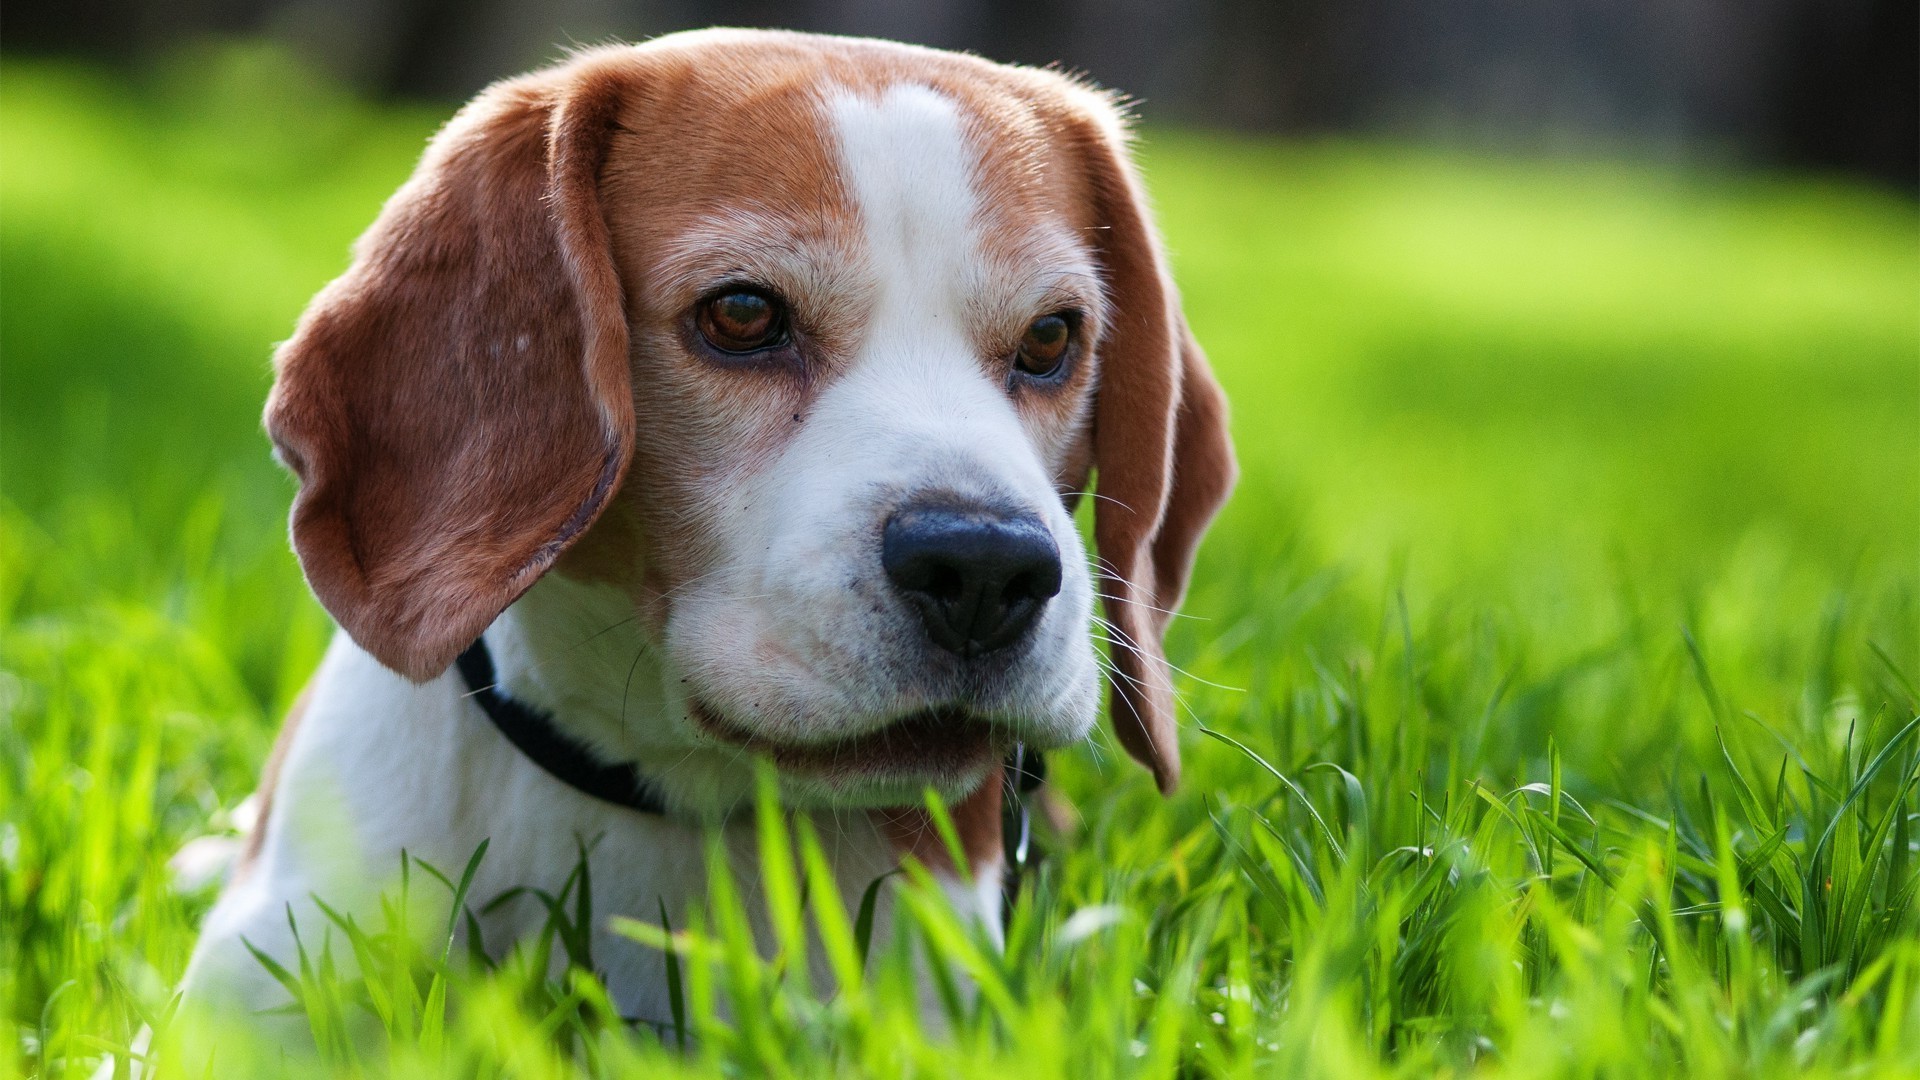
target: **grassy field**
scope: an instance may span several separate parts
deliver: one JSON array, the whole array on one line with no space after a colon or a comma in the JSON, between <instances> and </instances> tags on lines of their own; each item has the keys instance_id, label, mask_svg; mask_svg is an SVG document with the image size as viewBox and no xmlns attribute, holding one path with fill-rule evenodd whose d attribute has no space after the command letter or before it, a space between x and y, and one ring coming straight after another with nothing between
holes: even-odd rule
<instances>
[{"instance_id":1,"label":"grassy field","mask_svg":"<svg viewBox=\"0 0 1920 1080\"><path fill-rule=\"evenodd\" d=\"M862 957L831 902L780 912L779 925L814 921L848 988L819 1002L780 976L803 937L766 964L748 958L730 905L672 940L685 979L681 1032L622 1029L584 971L549 980L536 955L481 972L383 931L361 940L374 974L347 981L316 968L303 979L318 1027L365 1014L392 1037L336 1054L335 1073L501 1076L757 1075L1730 1077L1920 1075L1920 737L1920 216L1912 203L1835 183L1609 165L1475 160L1383 146L1274 144L1151 130L1143 151L1193 323L1232 395L1245 483L1208 542L1171 654L1184 668L1186 783L1168 802L1107 744L1056 757L1054 775L1083 818L1022 902L1004 956L982 948L910 882L901 934ZM0 1075L81 1076L165 1009L211 892L177 890L165 861L187 839L229 828L285 709L331 633L284 546L288 481L271 465L257 422L270 349L410 165L441 111L369 108L256 51L198 53L139 81L9 61L0 80L0 1016ZM898 987L911 951L980 985L940 1036L923 1033ZM582 913L560 906L552 948Z\"/></svg>"}]
</instances>

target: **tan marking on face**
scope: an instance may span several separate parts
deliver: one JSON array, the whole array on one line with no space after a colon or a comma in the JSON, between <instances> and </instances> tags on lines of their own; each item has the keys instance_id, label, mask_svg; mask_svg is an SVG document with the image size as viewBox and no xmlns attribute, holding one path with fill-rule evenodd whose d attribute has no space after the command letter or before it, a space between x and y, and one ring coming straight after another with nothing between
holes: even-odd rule
<instances>
[{"instance_id":1,"label":"tan marking on face","mask_svg":"<svg viewBox=\"0 0 1920 1080\"><path fill-rule=\"evenodd\" d=\"M788 295L806 283L768 273L767 249L830 253L850 240L850 218L821 139L812 90L819 78L818 59L808 50L760 44L713 44L657 54L644 92L631 95L620 115L600 184L615 258L626 291L638 436L628 483L615 501L623 512L610 536L590 535L577 547L591 551L568 569L620 585L632 594L657 633L667 616L673 591L709 569L714 557L715 500L724 498L731 476L763 466L791 426L803 423L815 372L719 363L703 353L688 315L705 293L729 281L749 281ZM796 311L796 331L813 335L808 345L831 355L841 318Z\"/></svg>"}]
</instances>

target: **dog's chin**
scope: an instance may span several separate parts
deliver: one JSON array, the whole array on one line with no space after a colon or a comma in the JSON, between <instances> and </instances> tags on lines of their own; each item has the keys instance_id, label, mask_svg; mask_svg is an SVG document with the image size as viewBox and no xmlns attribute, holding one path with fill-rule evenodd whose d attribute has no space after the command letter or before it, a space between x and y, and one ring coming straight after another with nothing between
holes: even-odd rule
<instances>
[{"instance_id":1,"label":"dog's chin","mask_svg":"<svg viewBox=\"0 0 1920 1080\"><path fill-rule=\"evenodd\" d=\"M772 738L737 723L697 701L690 710L697 726L710 737L771 760L785 788L797 794L811 794L846 806L886 806L920 802L922 790L930 786L950 800L969 794L1010 749L1015 738L1005 728L963 710L937 709L907 715L869 732L837 740L805 743Z\"/></svg>"}]
</instances>

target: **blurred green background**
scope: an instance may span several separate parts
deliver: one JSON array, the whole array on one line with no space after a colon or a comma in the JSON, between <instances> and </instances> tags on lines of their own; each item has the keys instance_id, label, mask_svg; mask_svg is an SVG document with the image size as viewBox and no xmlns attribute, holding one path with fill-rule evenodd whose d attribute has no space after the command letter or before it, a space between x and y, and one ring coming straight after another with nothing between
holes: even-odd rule
<instances>
[{"instance_id":1,"label":"blurred green background","mask_svg":"<svg viewBox=\"0 0 1920 1080\"><path fill-rule=\"evenodd\" d=\"M1141 151L1193 324L1228 386L1246 479L1219 532L1236 548L1274 535L1296 539L1319 557L1374 576L1410 574L1428 590L1471 582L1516 605L1584 602L1641 572L1703 583L1738 560L1789 589L1797 575L1824 580L1920 563L1920 221L1910 200L1843 183L1574 161L1502 161L1359 143L1284 143L1148 129ZM281 551L289 483L270 462L256 419L269 381L268 356L312 292L345 265L348 244L402 178L445 110L366 106L270 49L191 52L139 80L44 62L7 64L1 151L5 379L0 454L16 549L34 549L36 573L11 584L20 612L71 610L77 597L151 599L185 555L259 565L261 603L237 610L225 648L263 700L285 690L279 639L304 606ZM52 564L85 567L55 584Z\"/></svg>"},{"instance_id":2,"label":"blurred green background","mask_svg":"<svg viewBox=\"0 0 1920 1080\"><path fill-rule=\"evenodd\" d=\"M1920 219L1911 200L1844 183L1579 161L1495 160L1368 143L1285 143L1148 128L1140 149L1193 325L1228 387L1245 480L1209 542L1179 638L1228 670L1285 656L1264 604L1294 571L1331 574L1360 596L1403 590L1417 610L1500 611L1571 652L1608 639L1644 591L1668 629L1689 617L1747 621L1754 632L1866 582L1898 635L1881 643L1916 669L1914 577L1920 562ZM257 419L270 378L268 356L314 290L345 266L348 244L402 179L445 109L367 105L271 48L205 47L137 78L59 63L11 62L0 75L0 297L0 482L7 512L6 614L14 625L148 616L186 633L220 662L251 715L272 717L303 681L329 628L300 583L283 535L291 483L271 462ZM231 804L251 778L245 771L196 794L202 806ZM241 760L257 760L269 732L263 719L239 733ZM1562 742L1621 737L1622 732L1561 730ZM1741 599L1694 612L1714 589Z\"/></svg>"},{"instance_id":3,"label":"blurred green background","mask_svg":"<svg viewBox=\"0 0 1920 1080\"><path fill-rule=\"evenodd\" d=\"M1867 561L1911 568L1920 557L1920 229L1912 201L1845 183L1573 161L1500 161L1343 142L1280 144L1148 129L1141 151L1192 319L1229 389L1247 480L1227 527L1298 533L1326 557L1374 569L1401 558L1435 584L1491 573L1530 598L1585 585L1584 570L1618 563L1701 577L1741 550L1836 574ZM194 52L137 81L76 67L13 61L4 74L5 423L0 438L7 500L67 549L84 520L115 515L152 555L178 539L187 508L221 502L226 553L278 547L288 485L268 462L256 419L269 379L267 357L313 291L345 266L347 245L404 176L445 109L367 107L272 50ZM138 582L145 562L116 558L90 590Z\"/></svg>"},{"instance_id":4,"label":"blurred green background","mask_svg":"<svg viewBox=\"0 0 1920 1080\"><path fill-rule=\"evenodd\" d=\"M1334 757L1383 788L1449 778L1537 779L1552 743L1564 756L1570 790L1658 807L1697 777L1721 736L1770 772L1780 753L1846 756L1852 725L1906 717L1920 665L1920 216L1910 198L1838 180L1578 159L1504 159L1367 141L1288 141L1147 127L1140 150L1192 323L1230 393L1244 482L1207 544L1172 655L1206 682L1188 685L1193 717L1243 734L1287 765ZM162 860L184 838L218 827L252 784L280 712L308 675L330 631L285 547L290 488L258 429L271 349L401 179L447 108L368 103L268 47L196 48L133 74L62 62L11 60L0 70L0 811L8 1010L27 1027L63 979L93 963L152 999L177 977L206 894L174 894ZM1356 721L1316 696L1418 654L1425 696L1415 737L1397 713ZM1059 774L1093 819L1152 804L1139 779L1099 751L1069 756ZM1245 762L1194 737L1188 787L1205 795L1247 779ZM1687 635L1718 671L1730 704L1703 703L1688 671ZM1176 833L1202 818L1190 799L1145 830Z\"/></svg>"}]
</instances>

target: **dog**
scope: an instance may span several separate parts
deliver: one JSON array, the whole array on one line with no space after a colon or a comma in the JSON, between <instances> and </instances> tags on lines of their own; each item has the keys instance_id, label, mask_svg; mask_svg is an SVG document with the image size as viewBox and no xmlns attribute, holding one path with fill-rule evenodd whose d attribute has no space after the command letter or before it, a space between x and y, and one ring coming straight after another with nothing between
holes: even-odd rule
<instances>
[{"instance_id":1,"label":"dog","mask_svg":"<svg viewBox=\"0 0 1920 1080\"><path fill-rule=\"evenodd\" d=\"M258 822L204 927L183 983L187 1002L260 1014L289 1000L255 952L293 964L295 925L324 928L314 897L346 912L374 905L403 855L456 872L486 842L470 895L483 899L518 885L558 892L581 857L590 860L592 911L685 922L705 894L704 835L719 828L752 890L756 769L770 759L784 808L815 820L848 896L913 856L934 870L961 912L997 934L1002 902L1001 792L1008 754L1066 747L1090 734L1106 682L1117 741L1170 792L1179 778L1176 718L1161 634L1183 594L1198 541L1235 480L1223 396L1183 319L1113 98L1070 76L902 44L781 32L710 30L579 52L553 67L490 86L448 123L278 351L264 426L297 482L290 534L308 584L341 628L286 723L264 772ZM595 926L592 953L620 1012L644 1020L669 1014L663 956ZM487 949L503 949L539 929L545 909L526 897L478 916ZM927 787L949 800L968 873L928 826ZM1092 499L1093 560L1074 524L1082 494ZM1110 656L1104 669L1092 632L1099 601Z\"/></svg>"}]
</instances>

